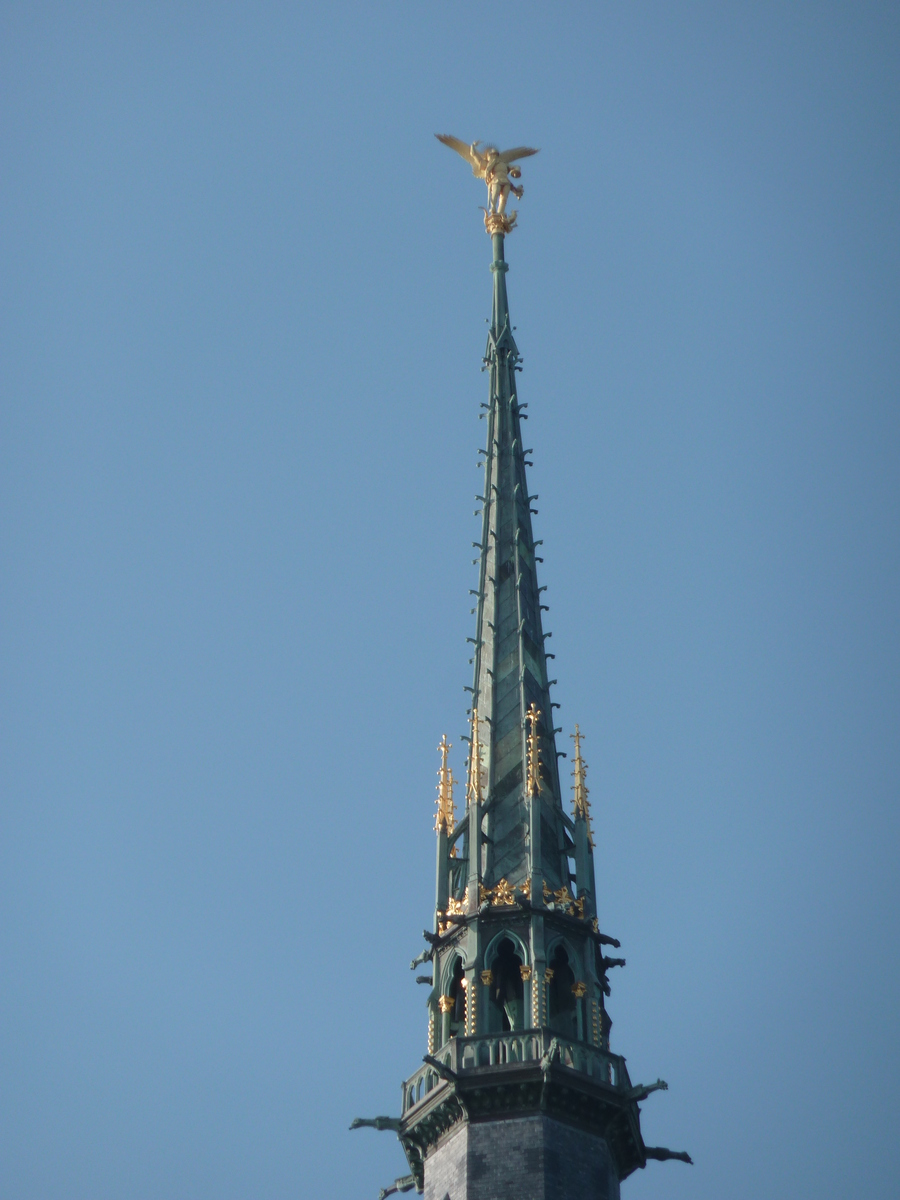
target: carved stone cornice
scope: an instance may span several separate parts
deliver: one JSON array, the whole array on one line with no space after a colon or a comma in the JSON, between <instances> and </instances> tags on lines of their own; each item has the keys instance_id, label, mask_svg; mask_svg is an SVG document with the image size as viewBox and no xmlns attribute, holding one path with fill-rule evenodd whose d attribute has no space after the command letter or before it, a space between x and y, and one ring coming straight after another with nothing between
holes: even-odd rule
<instances>
[{"instance_id":1,"label":"carved stone cornice","mask_svg":"<svg viewBox=\"0 0 900 1200\"><path fill-rule=\"evenodd\" d=\"M614 1159L620 1180L646 1164L637 1105L624 1089L597 1080L558 1062L544 1063L534 1060L461 1071L455 1080L442 1080L426 1099L404 1118L399 1136L419 1186L423 1186L425 1157L458 1122L471 1122L543 1114L604 1138Z\"/></svg>"}]
</instances>

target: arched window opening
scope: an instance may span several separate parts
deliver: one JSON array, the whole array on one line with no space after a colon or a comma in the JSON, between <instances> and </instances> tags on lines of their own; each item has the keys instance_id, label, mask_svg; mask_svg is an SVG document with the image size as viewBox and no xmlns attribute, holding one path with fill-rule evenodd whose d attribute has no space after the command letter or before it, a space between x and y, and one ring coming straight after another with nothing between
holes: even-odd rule
<instances>
[{"instance_id":1,"label":"arched window opening","mask_svg":"<svg viewBox=\"0 0 900 1200\"><path fill-rule=\"evenodd\" d=\"M553 974L549 984L548 995L549 1022L552 1030L567 1038L577 1038L578 1034L577 1007L578 1001L572 990L575 980L575 975L569 963L569 955L561 944L555 948L550 964Z\"/></svg>"},{"instance_id":2,"label":"arched window opening","mask_svg":"<svg viewBox=\"0 0 900 1200\"><path fill-rule=\"evenodd\" d=\"M450 1011L450 1038L464 1033L465 1021L465 1002L466 998L464 972L462 960L458 956L454 963L448 994L452 1002L452 1007Z\"/></svg>"},{"instance_id":3,"label":"arched window opening","mask_svg":"<svg viewBox=\"0 0 900 1200\"><path fill-rule=\"evenodd\" d=\"M498 1032L523 1028L524 1002L524 984L521 971L523 964L511 939L505 937L498 946L496 955L491 965L492 981L490 985L490 1031Z\"/></svg>"},{"instance_id":4,"label":"arched window opening","mask_svg":"<svg viewBox=\"0 0 900 1200\"><path fill-rule=\"evenodd\" d=\"M467 882L468 870L468 836L467 832L451 846L449 853L449 887L451 897L459 901L462 897Z\"/></svg>"}]
</instances>

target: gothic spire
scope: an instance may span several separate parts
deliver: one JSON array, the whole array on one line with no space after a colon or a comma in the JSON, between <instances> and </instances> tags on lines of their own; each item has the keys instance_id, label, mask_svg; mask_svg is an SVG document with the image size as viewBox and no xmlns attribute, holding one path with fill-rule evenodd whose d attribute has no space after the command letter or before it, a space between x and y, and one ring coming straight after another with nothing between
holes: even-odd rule
<instances>
[{"instance_id":1,"label":"gothic spire","mask_svg":"<svg viewBox=\"0 0 900 1200\"><path fill-rule=\"evenodd\" d=\"M572 1194L619 1198L619 1181L652 1158L689 1157L642 1144L638 1103L665 1083L631 1086L624 1059L610 1051L605 996L610 994L608 971L625 960L604 957L601 946L620 943L599 931L587 794L580 731L576 726L574 815L564 811L561 796L545 638L532 517L522 425L526 415L515 385L521 362L510 319L503 243L517 216L505 210L509 195L522 196L517 161L536 152L524 146L506 151L441 135L440 139L467 160L489 189L485 226L492 239L493 306L484 364L489 376L479 577L465 812L456 821L446 737L441 742L437 821L437 865L434 932L422 930L427 946L409 965L432 964L432 974L415 978L428 986L428 1051L421 1066L403 1085L401 1117L353 1122L397 1129L412 1172L383 1192L416 1189L439 1196L451 1174L460 1195L507 1195L512 1159L526 1161L535 1196L559 1187L555 1164L562 1157L577 1157L582 1175L570 1175Z\"/></svg>"},{"instance_id":2,"label":"gothic spire","mask_svg":"<svg viewBox=\"0 0 900 1200\"><path fill-rule=\"evenodd\" d=\"M484 362L489 375L483 502L474 665L473 706L477 708L485 730L482 746L487 796L480 881L491 887L504 878L516 886L531 880L539 895L545 885L554 891L571 884L567 855L575 852L562 808L550 690L542 617L541 591L537 576L538 553L532 526L535 496L528 491L522 424L526 417L516 391L521 360L510 323L503 232L492 232L493 309Z\"/></svg>"}]
</instances>

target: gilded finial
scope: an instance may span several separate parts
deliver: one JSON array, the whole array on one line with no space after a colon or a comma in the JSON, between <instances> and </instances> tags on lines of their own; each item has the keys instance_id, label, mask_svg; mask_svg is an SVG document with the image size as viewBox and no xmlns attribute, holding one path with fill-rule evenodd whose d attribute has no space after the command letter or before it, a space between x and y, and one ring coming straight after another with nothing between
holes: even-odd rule
<instances>
[{"instance_id":1,"label":"gilded finial","mask_svg":"<svg viewBox=\"0 0 900 1200\"><path fill-rule=\"evenodd\" d=\"M477 707L473 707L472 713L466 801L468 805L480 805L483 801L483 769L482 752L480 740L478 712Z\"/></svg>"},{"instance_id":2,"label":"gilded finial","mask_svg":"<svg viewBox=\"0 0 900 1200\"><path fill-rule=\"evenodd\" d=\"M585 776L587 768L581 754L581 737L579 726L576 724L574 734L570 735L575 742L574 761L574 794L573 798L574 814L576 819L580 818L585 820L587 825L588 845L593 850L594 844L588 797L589 790L585 782Z\"/></svg>"},{"instance_id":3,"label":"gilded finial","mask_svg":"<svg viewBox=\"0 0 900 1200\"><path fill-rule=\"evenodd\" d=\"M483 146L480 141L468 144L450 135L436 134L437 139L458 153L472 168L474 175L486 183L488 191L488 207L485 211L485 227L490 234L508 234L515 227L517 212L513 210L507 212L507 203L511 193L521 200L524 189L513 182L521 177L521 169L514 164L519 160L537 153L537 149L522 146L502 151L491 145Z\"/></svg>"},{"instance_id":4,"label":"gilded finial","mask_svg":"<svg viewBox=\"0 0 900 1200\"><path fill-rule=\"evenodd\" d=\"M529 731L527 735L527 795L531 797L538 796L542 790L541 769L541 756L539 736L537 732L537 723L541 713L533 702L526 714L526 720L529 725Z\"/></svg>"},{"instance_id":5,"label":"gilded finial","mask_svg":"<svg viewBox=\"0 0 900 1200\"><path fill-rule=\"evenodd\" d=\"M438 748L441 755L441 766L438 772L439 778L435 830L439 832L444 829L448 836L452 834L455 823L455 814L453 796L453 790L454 780L448 764L448 754L452 747L444 734Z\"/></svg>"}]
</instances>

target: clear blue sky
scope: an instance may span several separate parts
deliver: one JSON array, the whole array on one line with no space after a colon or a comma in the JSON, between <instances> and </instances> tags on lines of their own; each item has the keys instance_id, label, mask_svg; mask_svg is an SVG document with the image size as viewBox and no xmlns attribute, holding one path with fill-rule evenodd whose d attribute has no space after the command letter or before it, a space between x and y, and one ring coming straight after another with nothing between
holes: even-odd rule
<instances>
[{"instance_id":1,"label":"clear blue sky","mask_svg":"<svg viewBox=\"0 0 900 1200\"><path fill-rule=\"evenodd\" d=\"M0 1190L5 1200L371 1200L405 1165L392 1135L346 1131L353 1116L398 1112L400 1083L425 1052L425 998L407 970L433 906L433 804L438 738L447 731L462 775L477 470L490 251L481 223L482 188L433 132L542 147L525 165L519 230L508 240L509 288L524 376L562 725L585 730L604 928L621 939L629 965L612 979L613 1042L637 1079L670 1081L643 1106L647 1142L691 1150L697 1165L653 1164L625 1184L626 1200L895 1200L900 1167L898 1061L898 595L900 10L892 3L598 3L542 4L33 3L0 11L2 286L2 857L0 861Z\"/></svg>"}]
</instances>

